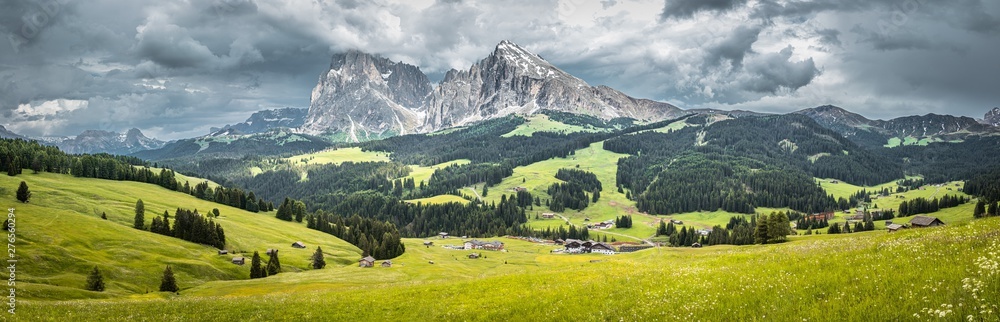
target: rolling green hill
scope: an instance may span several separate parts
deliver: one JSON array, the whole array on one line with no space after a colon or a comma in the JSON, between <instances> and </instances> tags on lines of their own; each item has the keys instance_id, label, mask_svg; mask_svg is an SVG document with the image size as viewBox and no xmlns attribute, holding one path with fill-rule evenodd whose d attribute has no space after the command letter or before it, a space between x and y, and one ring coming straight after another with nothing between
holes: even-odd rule
<instances>
[{"instance_id":1,"label":"rolling green hill","mask_svg":"<svg viewBox=\"0 0 1000 322\"><path fill-rule=\"evenodd\" d=\"M391 269L346 267L280 275L266 279L229 282L209 282L172 297L48 302L27 301L17 314L53 320L145 319L179 321L211 319L224 320L353 320L358 319L490 321L527 318L541 321L668 320L913 320L932 319L990 321L1000 318L1000 277L994 269L1000 260L1000 217L940 228L913 229L891 234L879 231L842 236L799 238L781 245L703 248L663 248L613 256L548 254L555 247L504 238L508 252L484 252L485 258L467 259L468 251L445 249L441 245L457 245L460 241L433 239L436 245L425 249L419 240L407 240L407 253L394 260Z\"/></svg>"},{"instance_id":2,"label":"rolling green hill","mask_svg":"<svg viewBox=\"0 0 1000 322\"><path fill-rule=\"evenodd\" d=\"M216 221L225 229L228 251L249 256L255 251L263 252L267 249L278 249L285 273L308 269L310 256L317 246L322 246L331 266L353 264L361 254L357 248L329 235L306 228L303 224L286 222L274 218L274 213L254 213L202 200L150 184L82 178L50 173L30 174L26 172L16 177L0 176L0 204L15 208L18 255L21 259L18 268L19 299L59 299L117 297L140 294L157 289L165 265L173 266L182 294L188 288L210 281L247 279L249 275L249 257L246 267L229 263L233 255L219 256L214 248L132 228L135 202L141 198L145 203L147 227L153 217L167 211L173 215L177 208L196 209L203 213L219 208L221 215ZM102 293L82 291L86 276L95 265L103 272L108 288ZM33 193L29 203L23 204L15 200L14 193L21 180L26 181ZM295 249L289 246L296 241L303 241L308 249ZM99 218L105 212L108 220Z\"/></svg>"}]
</instances>

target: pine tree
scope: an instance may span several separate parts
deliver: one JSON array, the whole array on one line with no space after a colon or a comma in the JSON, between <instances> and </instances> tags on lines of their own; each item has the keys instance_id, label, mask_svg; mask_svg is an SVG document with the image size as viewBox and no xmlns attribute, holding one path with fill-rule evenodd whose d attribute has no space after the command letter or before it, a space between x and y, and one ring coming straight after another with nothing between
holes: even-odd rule
<instances>
[{"instance_id":1,"label":"pine tree","mask_svg":"<svg viewBox=\"0 0 1000 322\"><path fill-rule=\"evenodd\" d=\"M313 269L321 269L325 267L326 263L322 251L321 247L318 246L315 253L313 254L311 258L312 264Z\"/></svg>"},{"instance_id":2,"label":"pine tree","mask_svg":"<svg viewBox=\"0 0 1000 322\"><path fill-rule=\"evenodd\" d=\"M306 212L306 208L305 204L301 201L295 201L292 205L292 211L294 219L297 222L301 222L304 217Z\"/></svg>"},{"instance_id":3,"label":"pine tree","mask_svg":"<svg viewBox=\"0 0 1000 322\"><path fill-rule=\"evenodd\" d=\"M180 289L177 287L176 282L174 275L170 266L168 265L164 271L159 289L160 292L176 292Z\"/></svg>"},{"instance_id":4,"label":"pine tree","mask_svg":"<svg viewBox=\"0 0 1000 322\"><path fill-rule=\"evenodd\" d=\"M16 157L9 161L8 168L8 173L6 173L10 176L15 176L21 173L19 162L20 162Z\"/></svg>"},{"instance_id":5,"label":"pine tree","mask_svg":"<svg viewBox=\"0 0 1000 322\"><path fill-rule=\"evenodd\" d=\"M667 235L666 230L667 230L665 222L662 220L661 219L657 228L656 235L657 236Z\"/></svg>"},{"instance_id":6,"label":"pine tree","mask_svg":"<svg viewBox=\"0 0 1000 322\"><path fill-rule=\"evenodd\" d=\"M145 230L144 219L145 210L143 200L139 199L136 204L135 207L134 228L142 230Z\"/></svg>"},{"instance_id":7,"label":"pine tree","mask_svg":"<svg viewBox=\"0 0 1000 322\"><path fill-rule=\"evenodd\" d=\"M488 193L488 185L486 184L485 183L482 192L482 197L487 197Z\"/></svg>"},{"instance_id":8,"label":"pine tree","mask_svg":"<svg viewBox=\"0 0 1000 322\"><path fill-rule=\"evenodd\" d=\"M30 191L28 186L24 180L20 184L16 193L16 197L19 202L25 203L29 202L31 195L31 191Z\"/></svg>"},{"instance_id":9,"label":"pine tree","mask_svg":"<svg viewBox=\"0 0 1000 322\"><path fill-rule=\"evenodd\" d=\"M770 240L769 227L767 218L762 218L757 221L756 230L755 228L754 237L755 243L760 244L766 244Z\"/></svg>"},{"instance_id":10,"label":"pine tree","mask_svg":"<svg viewBox=\"0 0 1000 322\"><path fill-rule=\"evenodd\" d=\"M263 266L262 268L261 259L259 254L256 250L252 258L252 262L250 270L250 279L262 278L267 277L267 271Z\"/></svg>"},{"instance_id":11,"label":"pine tree","mask_svg":"<svg viewBox=\"0 0 1000 322\"><path fill-rule=\"evenodd\" d=\"M292 211L293 204L290 198L286 197L283 202L278 208L278 210L276 214L276 218L287 221L293 221L293 209Z\"/></svg>"},{"instance_id":12,"label":"pine tree","mask_svg":"<svg viewBox=\"0 0 1000 322\"><path fill-rule=\"evenodd\" d=\"M102 212L101 218L105 220L107 220L107 217L105 212Z\"/></svg>"},{"instance_id":13,"label":"pine tree","mask_svg":"<svg viewBox=\"0 0 1000 322\"><path fill-rule=\"evenodd\" d=\"M990 217L992 217L1000 215L1000 209L998 209L998 203L992 203L990 204L989 205L988 210L987 212Z\"/></svg>"},{"instance_id":14,"label":"pine tree","mask_svg":"<svg viewBox=\"0 0 1000 322\"><path fill-rule=\"evenodd\" d=\"M600 197L600 191L598 190L594 190L592 196L592 203L597 203Z\"/></svg>"},{"instance_id":15,"label":"pine tree","mask_svg":"<svg viewBox=\"0 0 1000 322\"><path fill-rule=\"evenodd\" d=\"M87 279L85 289L91 291L95 291L100 292L105 290L105 286L102 275L97 266L96 265L90 274Z\"/></svg>"},{"instance_id":16,"label":"pine tree","mask_svg":"<svg viewBox=\"0 0 1000 322\"><path fill-rule=\"evenodd\" d=\"M278 258L278 251L276 248L270 255L270 257L266 267L268 275L269 276L278 274L281 270L281 266L280 262Z\"/></svg>"}]
</instances>

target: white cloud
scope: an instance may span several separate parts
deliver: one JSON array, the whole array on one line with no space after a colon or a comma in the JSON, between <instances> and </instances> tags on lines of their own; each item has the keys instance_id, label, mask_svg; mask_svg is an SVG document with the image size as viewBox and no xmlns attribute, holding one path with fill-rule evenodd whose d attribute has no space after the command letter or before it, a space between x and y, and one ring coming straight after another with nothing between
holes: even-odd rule
<instances>
[{"instance_id":1,"label":"white cloud","mask_svg":"<svg viewBox=\"0 0 1000 322\"><path fill-rule=\"evenodd\" d=\"M14 112L20 117L51 116L64 112L71 112L88 106L89 102L84 100L73 100L60 99L56 100L45 101L36 105L28 104L20 104Z\"/></svg>"}]
</instances>

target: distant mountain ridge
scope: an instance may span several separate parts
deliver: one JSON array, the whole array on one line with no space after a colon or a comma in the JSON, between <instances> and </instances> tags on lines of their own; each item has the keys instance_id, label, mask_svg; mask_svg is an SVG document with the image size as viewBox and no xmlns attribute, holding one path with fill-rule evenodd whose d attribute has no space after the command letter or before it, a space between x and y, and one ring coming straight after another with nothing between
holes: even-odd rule
<instances>
[{"instance_id":1,"label":"distant mountain ridge","mask_svg":"<svg viewBox=\"0 0 1000 322\"><path fill-rule=\"evenodd\" d=\"M509 41L500 42L491 54L465 70L449 70L442 82L435 87L417 67L359 51L350 51L334 55L329 70L322 75L312 93L308 117L302 128L306 133L315 134L334 132L346 133L348 141L359 141L398 134L423 133L513 114L532 114L544 109L595 116L606 120L618 117L628 117L643 121L655 121L673 118L686 114L681 109L667 103L633 98L607 86L594 87L552 65L539 56Z\"/></svg>"},{"instance_id":2,"label":"distant mountain ridge","mask_svg":"<svg viewBox=\"0 0 1000 322\"><path fill-rule=\"evenodd\" d=\"M847 138L870 147L885 145L890 138L905 138L909 137L917 139L926 138L942 141L961 140L971 135L987 135L1000 133L1000 128L982 123L970 117L932 114L920 116L908 116L896 118L887 121L883 120L872 120L860 115L832 105L826 105L794 112L794 114L806 115L825 127L838 132Z\"/></svg>"},{"instance_id":3,"label":"distant mountain ridge","mask_svg":"<svg viewBox=\"0 0 1000 322\"><path fill-rule=\"evenodd\" d=\"M74 137L65 138L58 141L50 141L50 144L59 147L62 151L75 154L94 153L104 153L125 155L140 151L161 148L166 142L146 137L139 129L133 128L124 133L98 130L85 130L81 134Z\"/></svg>"},{"instance_id":4,"label":"distant mountain ridge","mask_svg":"<svg viewBox=\"0 0 1000 322\"><path fill-rule=\"evenodd\" d=\"M300 128L305 122L308 110L303 108L281 108L258 111L254 113L244 122L231 125L226 125L221 128L211 128L210 135L243 134L253 134L266 132L276 128Z\"/></svg>"},{"instance_id":5,"label":"distant mountain ridge","mask_svg":"<svg viewBox=\"0 0 1000 322\"><path fill-rule=\"evenodd\" d=\"M28 139L25 137L10 131L5 128L4 126L0 125L0 138L9 139Z\"/></svg>"}]
</instances>

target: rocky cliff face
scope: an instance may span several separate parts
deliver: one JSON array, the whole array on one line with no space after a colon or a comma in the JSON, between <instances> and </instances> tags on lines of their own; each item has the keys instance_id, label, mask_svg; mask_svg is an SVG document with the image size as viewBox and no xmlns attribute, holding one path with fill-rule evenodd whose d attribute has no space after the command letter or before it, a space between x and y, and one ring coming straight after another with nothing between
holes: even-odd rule
<instances>
[{"instance_id":1,"label":"rocky cliff face","mask_svg":"<svg viewBox=\"0 0 1000 322\"><path fill-rule=\"evenodd\" d=\"M445 78L435 91L427 105L427 117L423 130L434 130L507 115L514 113L531 114L543 109L590 115L605 119L620 117L629 117L642 120L657 120L669 117L679 110L671 105L648 100L638 100L605 86L593 87L581 80L555 67L540 57L509 41L504 41L497 45L493 53L464 71L453 70L448 72Z\"/></svg>"},{"instance_id":2,"label":"rocky cliff face","mask_svg":"<svg viewBox=\"0 0 1000 322\"><path fill-rule=\"evenodd\" d=\"M997 107L986 113L983 120L985 124L996 127L1000 127L1000 107Z\"/></svg>"},{"instance_id":3,"label":"rocky cliff face","mask_svg":"<svg viewBox=\"0 0 1000 322\"><path fill-rule=\"evenodd\" d=\"M311 103L303 128L307 133L318 134L326 132L347 132L353 141L363 140L362 136L392 132L399 134L411 133L422 123L423 115L417 112L425 98L432 90L431 84L426 76L415 66L394 62L384 58L356 51L334 55L329 70L319 78L319 82L312 92Z\"/></svg>"},{"instance_id":4,"label":"rocky cliff face","mask_svg":"<svg viewBox=\"0 0 1000 322\"><path fill-rule=\"evenodd\" d=\"M492 53L466 70L450 70L436 88L432 87L426 76L416 67L356 51L334 55L329 71L322 75L313 93L307 120L302 128L308 133L338 132L347 133L349 140L358 141L372 136L379 137L387 133L403 134L415 132L428 132L516 113L531 114L546 109L594 116L605 119L628 117L649 122L681 116L683 112L678 108L666 103L633 98L606 86L593 87L582 80L562 71L540 57L509 41L504 41L497 45Z\"/></svg>"}]
</instances>

